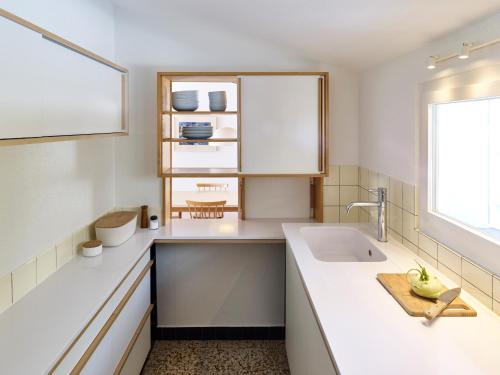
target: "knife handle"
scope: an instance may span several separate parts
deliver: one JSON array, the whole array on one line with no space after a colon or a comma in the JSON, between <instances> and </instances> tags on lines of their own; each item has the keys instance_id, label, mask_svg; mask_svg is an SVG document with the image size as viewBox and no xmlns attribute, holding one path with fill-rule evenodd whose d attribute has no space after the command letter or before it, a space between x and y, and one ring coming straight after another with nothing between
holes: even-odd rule
<instances>
[{"instance_id":1,"label":"knife handle","mask_svg":"<svg viewBox=\"0 0 500 375\"><path fill-rule=\"evenodd\" d=\"M429 320L431 320L438 316L443 310L445 310L449 303L446 303L439 300L437 300L435 304L434 304L425 311L424 312L424 316Z\"/></svg>"}]
</instances>

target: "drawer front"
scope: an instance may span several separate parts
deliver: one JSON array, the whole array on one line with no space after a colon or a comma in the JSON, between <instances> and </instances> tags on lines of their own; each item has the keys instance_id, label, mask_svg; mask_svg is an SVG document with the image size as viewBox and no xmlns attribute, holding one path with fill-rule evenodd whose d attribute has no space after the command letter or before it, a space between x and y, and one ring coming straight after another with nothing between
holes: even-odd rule
<instances>
[{"instance_id":1,"label":"drawer front","mask_svg":"<svg viewBox=\"0 0 500 375\"><path fill-rule=\"evenodd\" d=\"M62 374L66 375L70 373L80 361L101 331L116 309L127 294L134 283L148 265L150 261L150 251L147 251L141 258L122 283L90 323L72 345L52 373L57 374ZM149 281L149 276L146 277ZM149 289L148 296L149 298Z\"/></svg>"},{"instance_id":2,"label":"drawer front","mask_svg":"<svg viewBox=\"0 0 500 375\"><path fill-rule=\"evenodd\" d=\"M149 270L124 307L113 322L92 354L82 369L81 374L95 375L96 374L113 374L124 354L127 350L128 346L150 305L150 277Z\"/></svg>"},{"instance_id":3,"label":"drawer front","mask_svg":"<svg viewBox=\"0 0 500 375\"><path fill-rule=\"evenodd\" d=\"M151 320L149 314L148 314L147 318L131 350L128 355L128 357L121 368L119 372L120 375L138 375L141 371L144 364L147 358L149 352L151 348Z\"/></svg>"}]
</instances>

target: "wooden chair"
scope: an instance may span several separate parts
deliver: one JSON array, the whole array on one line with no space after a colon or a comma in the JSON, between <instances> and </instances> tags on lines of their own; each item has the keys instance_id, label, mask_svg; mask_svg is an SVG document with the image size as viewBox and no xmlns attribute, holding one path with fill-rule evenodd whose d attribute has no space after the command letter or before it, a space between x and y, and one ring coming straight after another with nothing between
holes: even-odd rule
<instances>
[{"instance_id":1,"label":"wooden chair","mask_svg":"<svg viewBox=\"0 0 500 375\"><path fill-rule=\"evenodd\" d=\"M228 184L222 183L196 183L196 185L198 189L198 191L224 191L228 189Z\"/></svg>"},{"instance_id":2,"label":"wooden chair","mask_svg":"<svg viewBox=\"0 0 500 375\"><path fill-rule=\"evenodd\" d=\"M220 219L224 217L224 208L227 201L196 201L186 200L191 220L192 219Z\"/></svg>"}]
</instances>

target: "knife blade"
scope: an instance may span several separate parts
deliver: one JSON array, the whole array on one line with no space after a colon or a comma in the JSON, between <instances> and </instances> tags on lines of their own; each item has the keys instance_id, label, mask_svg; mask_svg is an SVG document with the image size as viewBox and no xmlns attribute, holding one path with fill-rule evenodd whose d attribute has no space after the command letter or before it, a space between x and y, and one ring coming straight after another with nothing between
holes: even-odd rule
<instances>
[{"instance_id":1,"label":"knife blade","mask_svg":"<svg viewBox=\"0 0 500 375\"><path fill-rule=\"evenodd\" d=\"M432 320L438 316L442 311L446 309L453 300L460 295L461 288L456 288L445 291L438 298L435 304L434 304L425 311L424 310L424 315L428 320Z\"/></svg>"}]
</instances>

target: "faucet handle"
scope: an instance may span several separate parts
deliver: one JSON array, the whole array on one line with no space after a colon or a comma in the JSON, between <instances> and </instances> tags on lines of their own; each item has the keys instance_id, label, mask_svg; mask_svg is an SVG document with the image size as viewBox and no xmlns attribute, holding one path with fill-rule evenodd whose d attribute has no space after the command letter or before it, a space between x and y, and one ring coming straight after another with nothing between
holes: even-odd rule
<instances>
[{"instance_id":1,"label":"faucet handle","mask_svg":"<svg viewBox=\"0 0 500 375\"><path fill-rule=\"evenodd\" d=\"M386 199L387 192L387 188L383 187L379 187L375 189L368 189L369 192L373 193L377 193L379 202L380 201L385 201Z\"/></svg>"}]
</instances>

